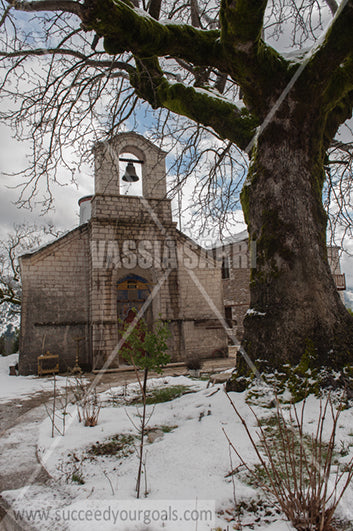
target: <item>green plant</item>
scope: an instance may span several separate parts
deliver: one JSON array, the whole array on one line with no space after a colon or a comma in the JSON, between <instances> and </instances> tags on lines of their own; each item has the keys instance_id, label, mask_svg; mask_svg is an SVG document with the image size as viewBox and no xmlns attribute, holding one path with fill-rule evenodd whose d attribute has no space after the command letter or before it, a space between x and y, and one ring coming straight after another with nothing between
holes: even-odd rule
<instances>
[{"instance_id":1,"label":"green plant","mask_svg":"<svg viewBox=\"0 0 353 531\"><path fill-rule=\"evenodd\" d=\"M71 481L79 484L82 485L85 483L84 479L81 473L77 472L73 472L71 477Z\"/></svg>"},{"instance_id":2,"label":"green plant","mask_svg":"<svg viewBox=\"0 0 353 531\"><path fill-rule=\"evenodd\" d=\"M349 455L350 451L350 446L348 442L348 444L344 441L341 440L340 443L339 455L342 457L345 457Z\"/></svg>"},{"instance_id":3,"label":"green plant","mask_svg":"<svg viewBox=\"0 0 353 531\"><path fill-rule=\"evenodd\" d=\"M227 395L232 406L243 426L259 461L256 467L250 467L240 454L225 432L230 447L235 453L251 478L268 494L272 497L285 515L298 531L331 531L331 523L338 504L353 476L353 459L331 477L332 466L334 463L336 431L339 417L342 410L341 404L335 411L329 394L324 404L321 400L316 428L310 437L304 434L304 425L305 399L300 412L292 403L286 414L277 399L276 413L268 426L263 425L252 408L250 408L259 426L258 440L255 440L246 422L237 409L231 398ZM324 441L323 436L326 420L330 414L332 427L328 442ZM268 431L275 427L277 437L271 437Z\"/></svg>"},{"instance_id":4,"label":"green plant","mask_svg":"<svg viewBox=\"0 0 353 531\"><path fill-rule=\"evenodd\" d=\"M15 353L19 351L20 331L20 329L19 327L15 327L14 334L15 334L14 341L13 345L12 352Z\"/></svg>"},{"instance_id":5,"label":"green plant","mask_svg":"<svg viewBox=\"0 0 353 531\"><path fill-rule=\"evenodd\" d=\"M162 373L162 369L170 360L170 356L167 352L168 347L167 341L170 336L169 324L159 319L152 325L148 325L144 318L137 319L137 312L135 309L135 319L130 323L124 323L120 321L122 325L122 335L123 343L120 350L120 355L137 369L147 371L153 370L158 373Z\"/></svg>"},{"instance_id":6,"label":"green plant","mask_svg":"<svg viewBox=\"0 0 353 531\"><path fill-rule=\"evenodd\" d=\"M75 483L82 485L85 483L83 472L83 465L84 457L78 457L75 452L69 453L68 454L68 459L67 463L61 460L58 465L57 468L62 475L65 479L66 483L70 482Z\"/></svg>"},{"instance_id":7,"label":"green plant","mask_svg":"<svg viewBox=\"0 0 353 531\"><path fill-rule=\"evenodd\" d=\"M140 492L142 469L145 465L143 457L144 439L147 424L146 417L147 395L147 384L148 372L151 370L161 373L164 366L170 361L170 357L167 352L168 346L167 341L170 335L168 323L158 320L150 326L143 318L138 319L138 312L134 310L135 316L132 322L128 323L119 322L122 324L122 338L123 342L120 352L121 356L133 365L136 377L138 381L141 393L142 401L142 412L139 416L140 420L139 435L140 440L139 455L139 464L137 476L136 487L137 498L140 498ZM142 383L139 372L141 369L144 375ZM147 486L144 493L147 494Z\"/></svg>"},{"instance_id":8,"label":"green plant","mask_svg":"<svg viewBox=\"0 0 353 531\"><path fill-rule=\"evenodd\" d=\"M78 409L79 421L83 420L85 426L92 427L96 426L98 422L99 415L101 407L100 401L96 393L95 389L89 393L84 395L78 405Z\"/></svg>"},{"instance_id":9,"label":"green plant","mask_svg":"<svg viewBox=\"0 0 353 531\"><path fill-rule=\"evenodd\" d=\"M7 342L6 340L7 332L3 333L0 337L0 355L7 356L13 353L17 353L19 349L19 342L20 328L18 327L13 328L12 325L8 325L8 329L10 329L10 346L6 346ZM1 298L1 292L0 295Z\"/></svg>"},{"instance_id":10,"label":"green plant","mask_svg":"<svg viewBox=\"0 0 353 531\"><path fill-rule=\"evenodd\" d=\"M101 402L97 395L96 389L91 387L85 380L81 371L73 372L74 382L71 386L71 392L73 396L72 402L76 404L79 423L83 421L85 426L93 427L97 425L100 411L101 409Z\"/></svg>"},{"instance_id":11,"label":"green plant","mask_svg":"<svg viewBox=\"0 0 353 531\"><path fill-rule=\"evenodd\" d=\"M234 507L230 508L225 511L221 511L220 514L225 514L227 519L230 524L228 529L231 530L253 529L254 527L259 529L257 526L261 520L261 524L270 524L274 517L278 517L278 509L274 508L267 500L251 498L249 499L242 499L234 502ZM247 523L243 527L241 521L245 519ZM222 531L225 529L218 528Z\"/></svg>"},{"instance_id":12,"label":"green plant","mask_svg":"<svg viewBox=\"0 0 353 531\"><path fill-rule=\"evenodd\" d=\"M56 376L54 373L53 378L53 399L51 405L44 403L44 407L49 418L51 423L51 437L54 437L55 433L56 432L63 436L65 435L66 425L66 417L70 415L68 411L69 401L69 395L70 387L67 379L63 391L58 391L57 384Z\"/></svg>"}]
</instances>

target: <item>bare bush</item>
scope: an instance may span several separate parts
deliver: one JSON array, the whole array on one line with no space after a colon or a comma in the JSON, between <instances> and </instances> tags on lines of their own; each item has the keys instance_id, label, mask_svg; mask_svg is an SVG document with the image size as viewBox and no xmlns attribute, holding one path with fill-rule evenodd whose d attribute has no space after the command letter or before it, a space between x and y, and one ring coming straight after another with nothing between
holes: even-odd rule
<instances>
[{"instance_id":1,"label":"bare bush","mask_svg":"<svg viewBox=\"0 0 353 531\"><path fill-rule=\"evenodd\" d=\"M78 406L79 421L83 420L85 426L93 427L97 425L98 423L99 414L101 409L101 403L94 389L94 392L84 396Z\"/></svg>"},{"instance_id":2,"label":"bare bush","mask_svg":"<svg viewBox=\"0 0 353 531\"><path fill-rule=\"evenodd\" d=\"M83 377L82 373L74 374L74 382L71 387L71 393L73 397L73 402L76 403L77 409L78 418L79 422L82 422L81 409L82 405L86 399L86 395L88 394L88 385Z\"/></svg>"},{"instance_id":3,"label":"bare bush","mask_svg":"<svg viewBox=\"0 0 353 531\"><path fill-rule=\"evenodd\" d=\"M337 466L334 472L335 442L337 426L342 409L342 403L335 409L329 394L324 402L320 400L320 405L317 423L315 429L311 435L304 434L304 416L306 401L304 399L300 412L292 403L288 412L284 411L277 398L277 409L272 424L273 429L269 431L250 406L250 408L259 427L258 438L254 438L245 420L239 412L231 398L227 395L234 411L240 420L259 461L258 466L251 467L239 453L234 444L223 430L230 446L240 460L252 482L259 485L262 489L280 508L289 521L300 531L332 531L331 523L338 505L353 476L353 458L343 467ZM328 441L324 440L324 432L329 421L331 427Z\"/></svg>"}]
</instances>

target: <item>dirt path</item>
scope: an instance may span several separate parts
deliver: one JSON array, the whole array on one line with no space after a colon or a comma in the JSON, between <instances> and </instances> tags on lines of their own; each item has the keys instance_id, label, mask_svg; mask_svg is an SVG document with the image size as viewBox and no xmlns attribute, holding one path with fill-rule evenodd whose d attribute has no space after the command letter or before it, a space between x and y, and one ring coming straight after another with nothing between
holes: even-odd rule
<instances>
[{"instance_id":1,"label":"dirt path","mask_svg":"<svg viewBox=\"0 0 353 531\"><path fill-rule=\"evenodd\" d=\"M15 400L0 404L0 493L4 491L21 489L29 485L47 485L51 479L37 458L37 437L39 425L47 415L46 411L43 405L51 399L53 393L45 391L36 393L26 400ZM93 374L86 375L99 392L106 390L112 387L132 382L137 379L132 371L117 373L110 373L98 376ZM0 494L0 531L24 531L22 527L15 521L11 510L5 500ZM234 366L234 360L228 359L222 359L204 363L203 371L210 373L227 369ZM171 367L164 370L162 376L178 376L186 373L186 368L182 367ZM32 529L26 524L25 530Z\"/></svg>"},{"instance_id":2,"label":"dirt path","mask_svg":"<svg viewBox=\"0 0 353 531\"><path fill-rule=\"evenodd\" d=\"M4 431L0 440L1 447L0 462L0 492L7 490L16 490L34 482L37 484L43 484L49 480L49 476L38 461L36 451L38 427L46 415L43 406L34 406L45 397L37 397L30 400L22 407L28 410L22 413L19 417L10 419L8 423L13 425ZM17 531L23 529L14 519L5 500L0 496L0 527L1 531ZM12 402L8 408L12 411Z\"/></svg>"}]
</instances>

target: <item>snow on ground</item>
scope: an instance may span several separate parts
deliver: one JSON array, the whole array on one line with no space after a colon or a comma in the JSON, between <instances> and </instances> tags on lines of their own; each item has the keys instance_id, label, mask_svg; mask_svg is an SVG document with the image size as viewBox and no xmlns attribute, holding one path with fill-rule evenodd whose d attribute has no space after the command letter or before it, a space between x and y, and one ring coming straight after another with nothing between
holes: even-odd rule
<instances>
[{"instance_id":1,"label":"snow on ground","mask_svg":"<svg viewBox=\"0 0 353 531\"><path fill-rule=\"evenodd\" d=\"M135 488L138 460L132 444L126 446L124 456L95 455L91 450L92 446L111 441L115 435L135 436L139 418L137 405L122 405L122 396L135 397L138 390L137 384L116 388L101 394L102 407L96 427L86 427L78 421L75 405L70 409L65 437L51 437L51 426L49 418L42 422L38 435L38 454L42 463L54 479L50 486L30 486L24 499L16 490L1 494L18 509L47 510L48 521L41 520L38 529L47 530L105 530L134 531L181 530L199 531L215 529L209 522L179 522L180 515L185 515L185 509L216 509L216 524L222 530L237 529L229 516L234 513L234 503L265 499L261 491L246 484L239 475L226 477L230 470L239 465L239 459L229 451L225 432L248 463L256 463L256 458L242 427L221 385L206 389L206 383L181 376L149 380L148 388L187 386L193 391L169 402L148 406L149 428L163 429L163 434L153 442L145 442L146 457L142 485L142 493L147 488L147 497L137 502ZM259 507L252 513L247 513L240 520L245 528L270 531L286 531L295 529L272 510L266 517L269 507L265 505L262 511ZM352 456L353 436L353 408L342 411L338 429L338 448L341 440ZM246 393L230 393L240 413L246 421L252 434L256 438L256 422L246 402ZM305 426L308 432L315 430L320 401L310 396L306 406ZM340 516L353 520L353 489L350 485L341 503ZM150 520L154 510L160 516L165 509L177 511L178 520L157 521ZM272 415L275 411L254 405L255 412L262 417ZM146 521L138 524L130 514L139 509ZM130 520L122 519L129 512Z\"/></svg>"},{"instance_id":2,"label":"snow on ground","mask_svg":"<svg viewBox=\"0 0 353 531\"><path fill-rule=\"evenodd\" d=\"M36 376L9 376L9 367L15 365L18 361L18 353L5 356L0 356L0 403L5 403L15 399L27 399L31 397L31 395L44 391L49 391L53 389L53 382L52 378L40 378ZM66 385L67 381L65 377L57 376L57 386L62 387Z\"/></svg>"},{"instance_id":3,"label":"snow on ground","mask_svg":"<svg viewBox=\"0 0 353 531\"><path fill-rule=\"evenodd\" d=\"M225 498L225 508L228 508L232 495L232 484L223 480L230 467L228 447L222 428L226 429L232 439L236 438L239 426L234 420L234 414L231 410L226 395L222 392L209 396L214 389L210 388L191 394L187 394L173 401L159 404L155 406L149 425L153 427L169 426L173 429L160 440L146 446L147 454L147 474L149 499L195 499L210 499L210 482L212 486L212 499L215 492L219 492L221 499ZM128 434L137 434L132 422L137 424L139 420L136 407L132 405L127 407L106 407L101 410L98 426L90 429L75 421L65 437L57 438L59 442L54 453L50 452L52 441L48 421L43 423L40 430L39 445L41 458L51 475L58 479L62 478L61 464L74 449L77 456L82 456L95 441L107 439L117 433ZM135 481L137 462L135 455L119 460L118 471L112 471L117 465L116 458L105 458L91 461L86 459L82 464L82 473L86 483L78 490L89 494L94 486L96 494L105 498L113 496L110 483L102 472L104 468L111 477L114 491L123 499L134 497ZM182 377L163 379L170 385L190 385L190 379ZM153 406L148 406L148 415L152 412ZM243 491L250 490L241 485ZM242 450L248 449L246 444ZM97 468L97 460L101 464Z\"/></svg>"}]
</instances>

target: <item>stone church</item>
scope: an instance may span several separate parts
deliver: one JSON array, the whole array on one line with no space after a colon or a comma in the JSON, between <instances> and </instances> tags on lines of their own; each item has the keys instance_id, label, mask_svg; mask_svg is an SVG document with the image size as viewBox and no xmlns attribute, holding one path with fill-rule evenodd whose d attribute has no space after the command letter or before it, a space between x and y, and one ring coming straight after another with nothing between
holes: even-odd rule
<instances>
[{"instance_id":1,"label":"stone church","mask_svg":"<svg viewBox=\"0 0 353 531\"><path fill-rule=\"evenodd\" d=\"M21 323L19 369L21 374L37 373L37 358L48 351L59 356L60 370L64 371L75 365L76 355L81 368L88 369L114 368L122 364L118 349L121 327L131 309L139 310L150 323L159 318L168 321L171 333L169 351L173 362L197 356L207 357L220 356L227 348L227 336L218 316L224 313L220 262L179 231L172 219L171 200L166 198L165 153L143 137L134 133L122 133L109 142L95 146L95 195L80 199L81 214L80 225L55 241L30 254L22 256L20 261L23 292ZM122 195L122 187L137 180L138 176L142 187L139 195Z\"/></svg>"},{"instance_id":2,"label":"stone church","mask_svg":"<svg viewBox=\"0 0 353 531\"><path fill-rule=\"evenodd\" d=\"M84 370L116 368L125 363L119 356L121 329L131 310L139 312L150 323L159 318L168 322L171 333L169 341L169 354L174 362L196 357L207 358L226 356L228 344L242 338L244 318L250 303L249 289L250 263L247 231L233 237L222 245L206 251L177 229L172 217L171 200L166 198L166 186L165 153L139 134L130 132L120 134L110 141L96 145L94 150L95 164L95 193L80 200L80 225L51 243L20 259L23 294L21 321L19 369L21 374L38 373L38 357L48 352L58 356L60 371L66 371L77 364ZM339 270L338 249L330 248L329 256L338 289L344 289L344 277Z\"/></svg>"}]
</instances>

